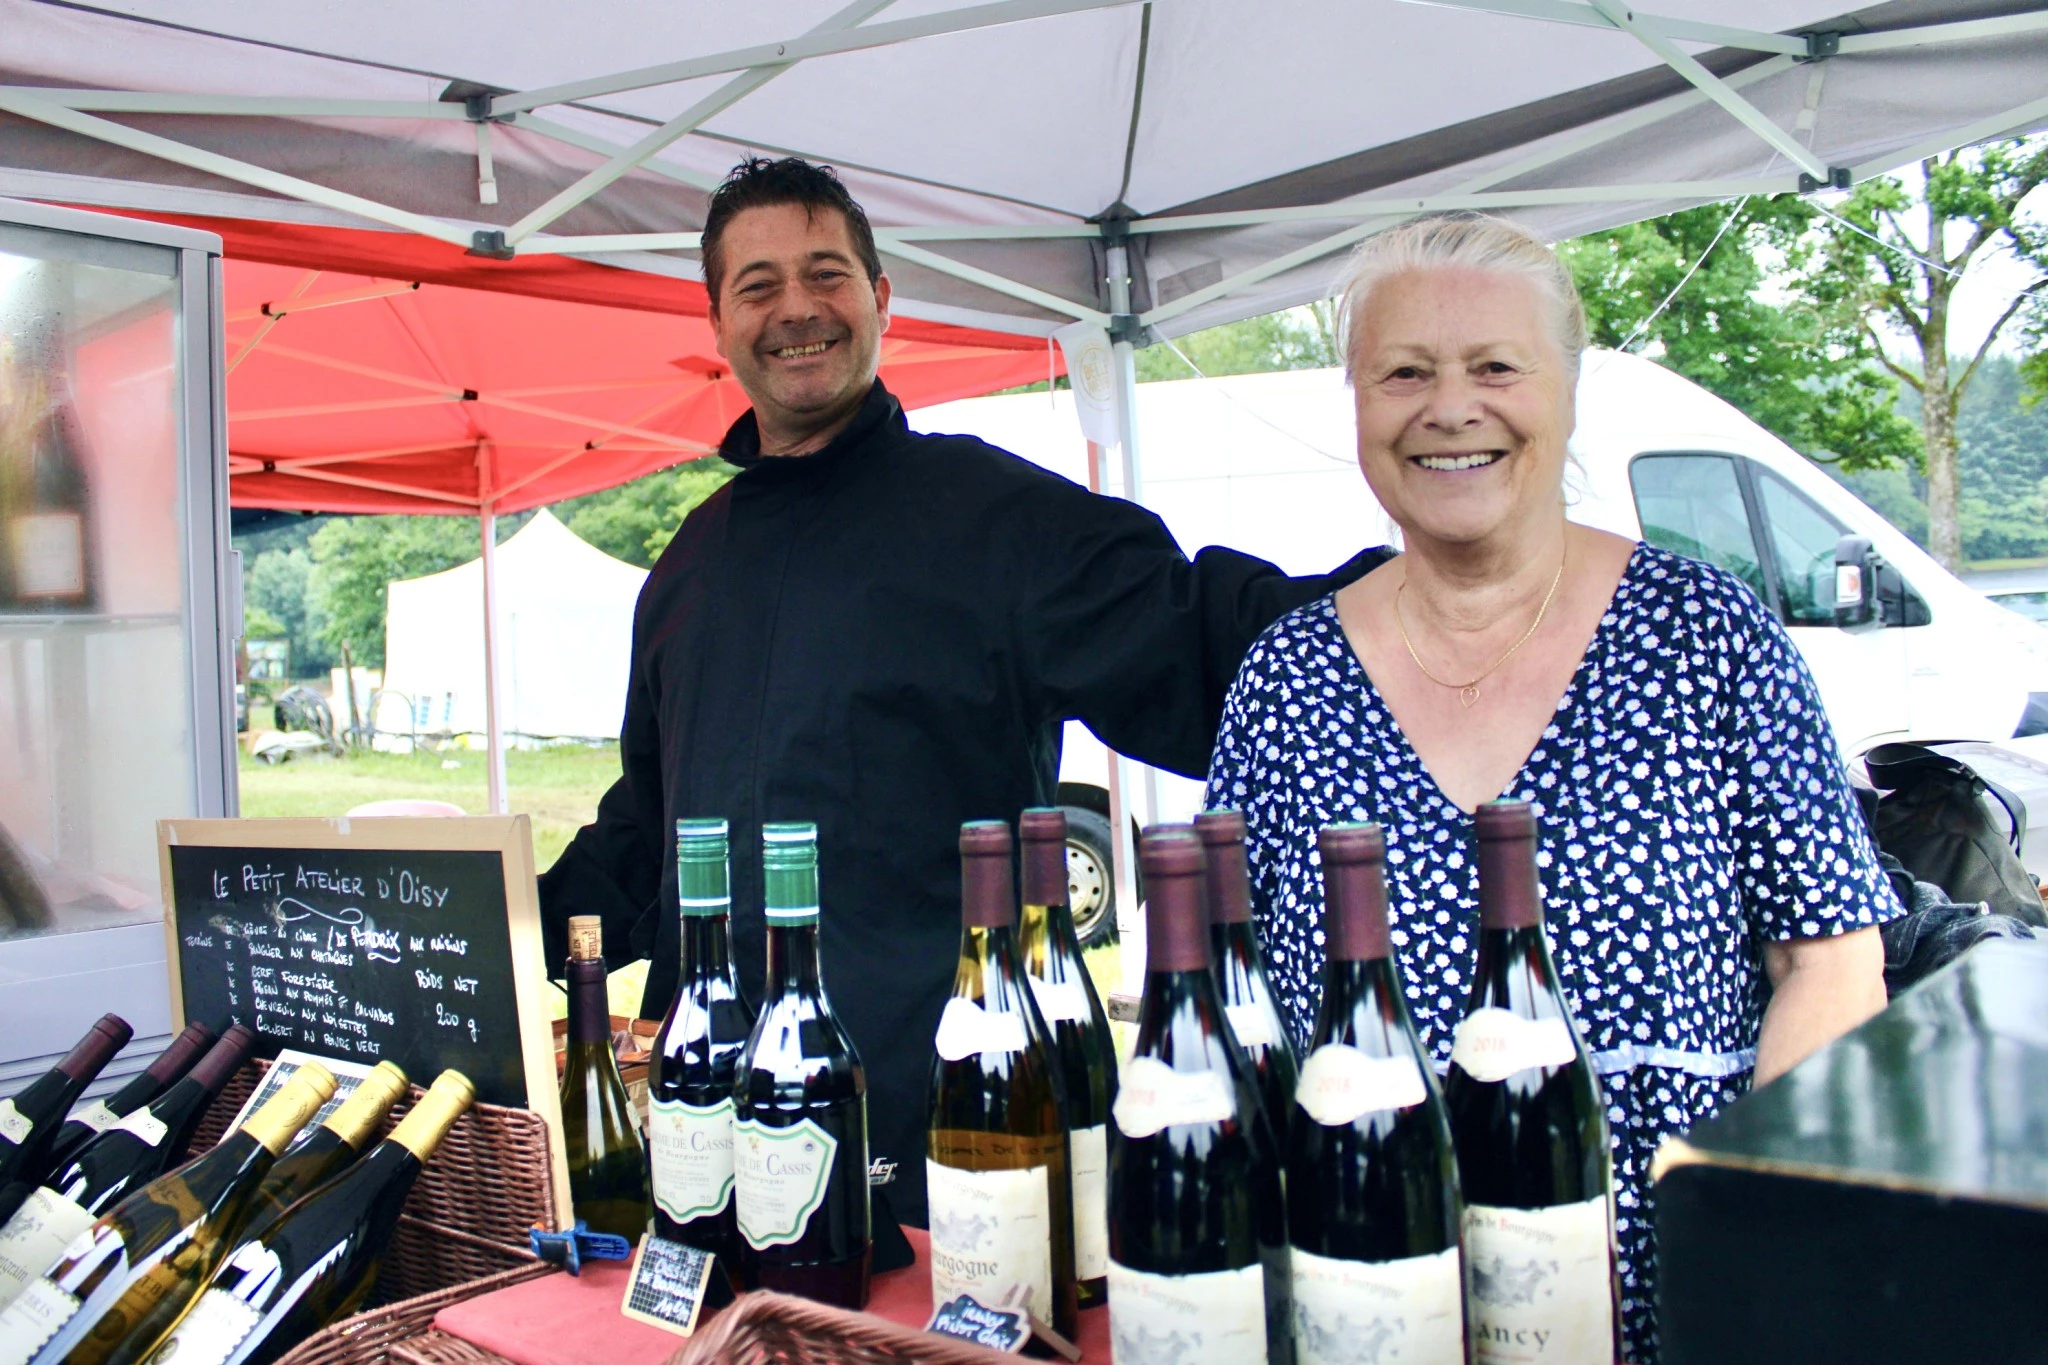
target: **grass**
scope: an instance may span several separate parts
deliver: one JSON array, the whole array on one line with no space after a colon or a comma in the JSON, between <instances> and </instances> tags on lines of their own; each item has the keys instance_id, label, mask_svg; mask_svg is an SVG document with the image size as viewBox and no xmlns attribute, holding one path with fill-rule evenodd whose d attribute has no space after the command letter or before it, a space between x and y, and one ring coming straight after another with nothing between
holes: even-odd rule
<instances>
[{"instance_id":1,"label":"grass","mask_svg":"<svg viewBox=\"0 0 2048 1365\"><path fill-rule=\"evenodd\" d=\"M1967 561L1962 572L1969 573L2034 569L2048 567L2048 557L2015 558L1979 560Z\"/></svg>"}]
</instances>

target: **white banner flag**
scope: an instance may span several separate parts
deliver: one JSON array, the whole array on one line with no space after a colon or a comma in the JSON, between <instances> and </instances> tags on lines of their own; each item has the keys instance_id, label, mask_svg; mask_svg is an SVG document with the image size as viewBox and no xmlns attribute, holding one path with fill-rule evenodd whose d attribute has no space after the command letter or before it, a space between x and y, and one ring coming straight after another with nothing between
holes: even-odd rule
<instances>
[{"instance_id":1,"label":"white banner flag","mask_svg":"<svg viewBox=\"0 0 2048 1365\"><path fill-rule=\"evenodd\" d=\"M1121 443L1114 355L1107 329L1098 324L1080 320L1053 333L1064 355L1080 424L1086 439L1106 448Z\"/></svg>"}]
</instances>

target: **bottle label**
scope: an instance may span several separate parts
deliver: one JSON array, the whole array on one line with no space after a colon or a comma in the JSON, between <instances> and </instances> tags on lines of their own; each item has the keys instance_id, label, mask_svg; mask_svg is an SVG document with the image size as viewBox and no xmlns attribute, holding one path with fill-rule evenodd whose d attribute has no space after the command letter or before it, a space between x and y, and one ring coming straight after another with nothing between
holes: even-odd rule
<instances>
[{"instance_id":1,"label":"bottle label","mask_svg":"<svg viewBox=\"0 0 2048 1365\"><path fill-rule=\"evenodd\" d=\"M1296 1365L1348 1365L1360 1361L1464 1362L1463 1284L1457 1246L1438 1253L1376 1263L1326 1258L1293 1247L1290 1252Z\"/></svg>"},{"instance_id":2,"label":"bottle label","mask_svg":"<svg viewBox=\"0 0 2048 1365\"><path fill-rule=\"evenodd\" d=\"M1263 1267L1259 1262L1237 1270L1176 1276L1136 1271L1111 1260L1108 1270L1109 1307L1113 1357L1118 1365L1262 1365L1267 1361L1266 1302Z\"/></svg>"},{"instance_id":3,"label":"bottle label","mask_svg":"<svg viewBox=\"0 0 2048 1365\"><path fill-rule=\"evenodd\" d=\"M32 1360L41 1350L80 1310L81 1300L39 1274L0 1315L0 1361L25 1363Z\"/></svg>"},{"instance_id":4,"label":"bottle label","mask_svg":"<svg viewBox=\"0 0 2048 1365\"><path fill-rule=\"evenodd\" d=\"M1077 1279L1085 1280L1100 1279L1109 1272L1106 1201L1107 1147L1107 1125L1099 1125L1070 1132L1070 1160L1072 1168L1073 1220Z\"/></svg>"},{"instance_id":5,"label":"bottle label","mask_svg":"<svg viewBox=\"0 0 2048 1365\"><path fill-rule=\"evenodd\" d=\"M77 513L57 513L24 515L14 520L16 587L20 595L27 597L75 596L85 592L85 576L83 522Z\"/></svg>"},{"instance_id":6,"label":"bottle label","mask_svg":"<svg viewBox=\"0 0 2048 1365\"><path fill-rule=\"evenodd\" d=\"M1223 1122L1235 1117L1235 1099L1227 1076L1211 1071L1180 1073L1157 1058L1140 1056L1124 1067L1112 1113L1120 1130L1129 1138L1145 1138L1173 1125Z\"/></svg>"},{"instance_id":7,"label":"bottle label","mask_svg":"<svg viewBox=\"0 0 2048 1365\"><path fill-rule=\"evenodd\" d=\"M1030 1313L1049 1323L1054 1311L1049 1205L1050 1173L1044 1165L1019 1170L967 1171L926 1159L933 1303L944 1303L965 1292L986 1306L1002 1303L1014 1286L1024 1286Z\"/></svg>"},{"instance_id":8,"label":"bottle label","mask_svg":"<svg viewBox=\"0 0 2048 1365\"><path fill-rule=\"evenodd\" d=\"M154 1115L146 1106L124 1117L118 1125L119 1129L133 1135L152 1148L161 1144L169 1132L168 1126Z\"/></svg>"},{"instance_id":9,"label":"bottle label","mask_svg":"<svg viewBox=\"0 0 2048 1365\"><path fill-rule=\"evenodd\" d=\"M95 1218L71 1200L44 1186L33 1191L0 1231L0 1305L5 1305L21 1293L27 1284L50 1270L73 1240L94 1225Z\"/></svg>"},{"instance_id":10,"label":"bottle label","mask_svg":"<svg viewBox=\"0 0 2048 1365\"><path fill-rule=\"evenodd\" d=\"M1303 1064L1296 1091L1297 1104L1317 1123L1324 1126L1345 1126L1374 1111L1407 1108L1425 1101L1427 1093L1422 1072L1412 1056L1374 1057L1351 1045L1331 1043L1315 1049Z\"/></svg>"},{"instance_id":11,"label":"bottle label","mask_svg":"<svg viewBox=\"0 0 2048 1365\"><path fill-rule=\"evenodd\" d=\"M145 1361L145 1365L170 1365L174 1358L178 1365L223 1365L263 1319L258 1311L229 1292L211 1288L204 1293L175 1328Z\"/></svg>"},{"instance_id":12,"label":"bottle label","mask_svg":"<svg viewBox=\"0 0 2048 1365\"><path fill-rule=\"evenodd\" d=\"M654 1200L667 1215L679 1223L719 1213L729 1205L734 1185L734 1105L730 1098L708 1106L696 1106L677 1100L650 1100L648 1113L649 1141Z\"/></svg>"},{"instance_id":13,"label":"bottle label","mask_svg":"<svg viewBox=\"0 0 2048 1365\"><path fill-rule=\"evenodd\" d=\"M1475 1080L1488 1084L1501 1081L1516 1073L1534 1067L1554 1067L1571 1063L1576 1053L1569 1025L1559 1016L1531 1020L1498 1007L1486 1006L1473 1011L1456 1026L1451 1061Z\"/></svg>"},{"instance_id":14,"label":"bottle label","mask_svg":"<svg viewBox=\"0 0 2048 1365\"><path fill-rule=\"evenodd\" d=\"M1027 976L1030 988L1044 1020L1048 1025L1063 1021L1087 1021L1091 1015L1086 989L1080 981L1070 980L1054 982L1035 976Z\"/></svg>"},{"instance_id":15,"label":"bottle label","mask_svg":"<svg viewBox=\"0 0 2048 1365\"><path fill-rule=\"evenodd\" d=\"M1226 1014L1232 1030L1241 1046L1248 1048L1270 1046L1276 1041L1268 1014L1262 1006L1251 1002L1226 1006Z\"/></svg>"},{"instance_id":16,"label":"bottle label","mask_svg":"<svg viewBox=\"0 0 2048 1365\"><path fill-rule=\"evenodd\" d=\"M99 1100L71 1115L69 1120L81 1123L95 1133L103 1132L119 1123L121 1117L111 1110L104 1100Z\"/></svg>"},{"instance_id":17,"label":"bottle label","mask_svg":"<svg viewBox=\"0 0 2048 1365\"><path fill-rule=\"evenodd\" d=\"M1611 1359L1614 1348L1610 1203L1605 1195L1579 1203L1532 1210L1470 1205L1463 1214L1464 1243L1471 1267L1470 1326L1480 1365L1506 1365L1510 1362L1575 1362Z\"/></svg>"},{"instance_id":18,"label":"bottle label","mask_svg":"<svg viewBox=\"0 0 2048 1365\"><path fill-rule=\"evenodd\" d=\"M802 1237L812 1216L823 1203L839 1141L809 1118L789 1127L771 1127L751 1118L736 1121L734 1155L737 1225L750 1246L757 1250L793 1243Z\"/></svg>"},{"instance_id":19,"label":"bottle label","mask_svg":"<svg viewBox=\"0 0 2048 1365\"><path fill-rule=\"evenodd\" d=\"M18 1111L11 1097L0 1101L0 1137L17 1145L25 1143L35 1128L34 1121Z\"/></svg>"},{"instance_id":20,"label":"bottle label","mask_svg":"<svg viewBox=\"0 0 2048 1365\"><path fill-rule=\"evenodd\" d=\"M935 1038L935 1046L940 1057L949 1062L957 1062L974 1055L1022 1052L1029 1046L1024 1018L1015 1012L987 1010L972 1000L956 996L947 1001Z\"/></svg>"}]
</instances>

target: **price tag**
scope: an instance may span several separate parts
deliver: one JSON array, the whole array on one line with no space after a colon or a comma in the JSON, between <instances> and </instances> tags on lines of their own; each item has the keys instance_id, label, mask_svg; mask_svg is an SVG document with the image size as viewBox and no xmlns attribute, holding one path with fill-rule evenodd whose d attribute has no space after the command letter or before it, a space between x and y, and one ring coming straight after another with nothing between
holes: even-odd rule
<instances>
[{"instance_id":1,"label":"price tag","mask_svg":"<svg viewBox=\"0 0 2048 1365\"><path fill-rule=\"evenodd\" d=\"M687 1337L693 1333L711 1278L715 1258L711 1253L649 1234L640 1241L621 1308L623 1316Z\"/></svg>"},{"instance_id":2,"label":"price tag","mask_svg":"<svg viewBox=\"0 0 2048 1365\"><path fill-rule=\"evenodd\" d=\"M1031 1315L1022 1302L1023 1288L1019 1285L994 1308L981 1303L970 1294L961 1293L936 1308L924 1331L950 1337L1003 1353L1019 1354L1034 1338L1069 1362L1080 1360L1080 1348Z\"/></svg>"}]
</instances>

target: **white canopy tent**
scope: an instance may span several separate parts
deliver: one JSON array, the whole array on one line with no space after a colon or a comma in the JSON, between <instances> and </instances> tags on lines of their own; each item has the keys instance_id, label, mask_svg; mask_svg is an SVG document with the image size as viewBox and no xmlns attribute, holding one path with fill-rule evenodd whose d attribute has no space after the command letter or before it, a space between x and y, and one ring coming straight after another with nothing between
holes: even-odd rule
<instances>
[{"instance_id":1,"label":"white canopy tent","mask_svg":"<svg viewBox=\"0 0 2048 1365\"><path fill-rule=\"evenodd\" d=\"M2048 121L2048 11L2021 0L1899 0L1845 13L1834 0L1651 0L1683 14L1640 11L1618 0L795 0L778 5L568 6L546 0L357 0L347 5L247 5L234 0L0 0L0 194L171 213L387 227L502 256L575 255L627 269L691 278L708 188L745 152L793 152L837 165L876 223L901 314L1037 336L1080 321L1106 329L1116 344L1096 379L1116 414L1121 460L1095 470L1098 487L1138 499L1143 483L1131 400L1133 346L1325 295L1345 249L1380 227L1436 208L1496 209L1556 238L1719 198L1849 185L1951 147Z\"/></svg>"},{"instance_id":2,"label":"white canopy tent","mask_svg":"<svg viewBox=\"0 0 2048 1365\"><path fill-rule=\"evenodd\" d=\"M616 559L580 539L544 508L496 550L496 581L502 604L498 724L515 738L615 738L619 733L629 665L633 611L646 571ZM381 735L433 731L482 734L488 728L481 603L483 588L482 560L477 559L445 571L388 585L384 681L373 719Z\"/></svg>"}]
</instances>

